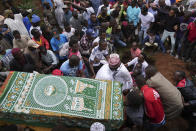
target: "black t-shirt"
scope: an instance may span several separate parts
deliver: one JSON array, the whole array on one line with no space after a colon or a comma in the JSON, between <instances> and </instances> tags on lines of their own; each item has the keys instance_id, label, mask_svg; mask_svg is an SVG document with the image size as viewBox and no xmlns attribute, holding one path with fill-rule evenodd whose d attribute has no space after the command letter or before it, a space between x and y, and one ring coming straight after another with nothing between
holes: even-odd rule
<instances>
[{"instance_id":1,"label":"black t-shirt","mask_svg":"<svg viewBox=\"0 0 196 131\"><path fill-rule=\"evenodd\" d=\"M179 24L179 22L177 18L176 17L167 15L165 18L165 22L164 26L165 24L165 29L170 32L175 32L174 27L174 26Z\"/></svg>"}]
</instances>

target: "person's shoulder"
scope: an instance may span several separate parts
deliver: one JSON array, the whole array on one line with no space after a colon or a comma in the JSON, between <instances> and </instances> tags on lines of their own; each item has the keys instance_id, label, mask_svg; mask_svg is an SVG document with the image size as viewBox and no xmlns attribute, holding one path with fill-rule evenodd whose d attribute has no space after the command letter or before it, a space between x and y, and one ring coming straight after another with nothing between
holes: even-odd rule
<instances>
[{"instance_id":1,"label":"person's shoulder","mask_svg":"<svg viewBox=\"0 0 196 131\"><path fill-rule=\"evenodd\" d=\"M98 49L99 46L98 45L96 46L92 49L92 52L96 52L99 51L99 47Z\"/></svg>"},{"instance_id":2,"label":"person's shoulder","mask_svg":"<svg viewBox=\"0 0 196 131\"><path fill-rule=\"evenodd\" d=\"M75 32L75 28L71 27L71 32Z\"/></svg>"},{"instance_id":3,"label":"person's shoulder","mask_svg":"<svg viewBox=\"0 0 196 131\"><path fill-rule=\"evenodd\" d=\"M66 35L62 33L63 34L58 35L61 37L66 37Z\"/></svg>"},{"instance_id":4,"label":"person's shoulder","mask_svg":"<svg viewBox=\"0 0 196 131\"><path fill-rule=\"evenodd\" d=\"M47 53L52 54L54 54L53 51L49 50L47 50Z\"/></svg>"},{"instance_id":5,"label":"person's shoulder","mask_svg":"<svg viewBox=\"0 0 196 131\"><path fill-rule=\"evenodd\" d=\"M152 17L154 17L154 15L150 12L149 11L147 16Z\"/></svg>"},{"instance_id":6,"label":"person's shoulder","mask_svg":"<svg viewBox=\"0 0 196 131\"><path fill-rule=\"evenodd\" d=\"M62 63L61 67L67 67L69 64L69 59L67 60L66 61Z\"/></svg>"}]
</instances>

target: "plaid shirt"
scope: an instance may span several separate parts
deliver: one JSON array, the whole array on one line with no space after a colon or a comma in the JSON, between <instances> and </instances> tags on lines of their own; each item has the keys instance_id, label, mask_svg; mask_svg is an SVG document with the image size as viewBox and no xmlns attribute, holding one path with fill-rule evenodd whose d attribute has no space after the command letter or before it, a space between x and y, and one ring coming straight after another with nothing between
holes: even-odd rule
<instances>
[{"instance_id":1,"label":"plaid shirt","mask_svg":"<svg viewBox=\"0 0 196 131\"><path fill-rule=\"evenodd\" d=\"M90 50L92 47L92 43L93 41L88 39L86 35L84 35L80 41L80 50L81 54L90 54Z\"/></svg>"}]
</instances>

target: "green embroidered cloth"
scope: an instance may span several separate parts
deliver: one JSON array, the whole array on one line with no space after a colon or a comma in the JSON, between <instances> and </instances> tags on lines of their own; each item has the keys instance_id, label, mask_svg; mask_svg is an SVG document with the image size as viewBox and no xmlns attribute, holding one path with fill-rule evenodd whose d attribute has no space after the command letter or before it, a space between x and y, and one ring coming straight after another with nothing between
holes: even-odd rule
<instances>
[{"instance_id":1,"label":"green embroidered cloth","mask_svg":"<svg viewBox=\"0 0 196 131\"><path fill-rule=\"evenodd\" d=\"M37 123L39 126L59 124L64 123L66 126L90 128L91 124L94 122L100 122L105 125L107 130L115 129L119 128L122 123L123 119L123 103L122 96L121 87L120 83L116 82L108 81L101 81L90 79L83 78L58 76L48 75L43 75L30 73L18 72L10 72L8 77L4 84L1 88L0 93L1 93L0 100L0 119L10 119L16 121L21 121L25 122L29 124L33 124Z\"/></svg>"}]
</instances>

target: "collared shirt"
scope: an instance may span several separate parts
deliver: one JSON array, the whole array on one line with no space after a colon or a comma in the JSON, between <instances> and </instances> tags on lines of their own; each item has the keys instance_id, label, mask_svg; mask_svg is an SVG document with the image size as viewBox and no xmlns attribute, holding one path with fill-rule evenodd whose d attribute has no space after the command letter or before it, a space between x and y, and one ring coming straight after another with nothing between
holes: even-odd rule
<instances>
[{"instance_id":1,"label":"collared shirt","mask_svg":"<svg viewBox=\"0 0 196 131\"><path fill-rule=\"evenodd\" d=\"M109 64L104 64L106 65L103 65L99 71L98 71L96 75L96 79L103 80L112 80L119 81L122 85L123 83L122 90L129 89L133 87L133 83L132 78L129 72L125 66L123 65L125 64L121 64L119 68L115 71L113 71L109 68Z\"/></svg>"},{"instance_id":2,"label":"collared shirt","mask_svg":"<svg viewBox=\"0 0 196 131\"><path fill-rule=\"evenodd\" d=\"M41 55L41 60L49 66L52 65L57 65L59 61L58 60L54 53L50 50L47 50L47 51L46 55L42 54Z\"/></svg>"},{"instance_id":3,"label":"collared shirt","mask_svg":"<svg viewBox=\"0 0 196 131\"><path fill-rule=\"evenodd\" d=\"M7 49L6 52L7 53L3 56L2 56L1 60L3 64L6 68L8 71L10 68L10 60L11 62L14 58L11 52L11 49Z\"/></svg>"},{"instance_id":4,"label":"collared shirt","mask_svg":"<svg viewBox=\"0 0 196 131\"><path fill-rule=\"evenodd\" d=\"M14 30L18 30L22 36L23 35L29 36L28 32L23 22L23 16L20 14L15 14L14 17L14 19L8 18L5 19L4 24L7 24L11 31L12 33Z\"/></svg>"},{"instance_id":5,"label":"collared shirt","mask_svg":"<svg viewBox=\"0 0 196 131\"><path fill-rule=\"evenodd\" d=\"M80 29L82 26L81 25L82 19L82 15L80 14L78 14L78 19L76 19L72 16L70 20L70 23L72 27L76 29Z\"/></svg>"},{"instance_id":6,"label":"collared shirt","mask_svg":"<svg viewBox=\"0 0 196 131\"><path fill-rule=\"evenodd\" d=\"M79 65L75 67L70 67L69 62L69 60L68 60L66 61L61 65L60 69L63 73L64 75L69 76L77 76L77 72L82 70L83 67L81 59Z\"/></svg>"},{"instance_id":7,"label":"collared shirt","mask_svg":"<svg viewBox=\"0 0 196 131\"><path fill-rule=\"evenodd\" d=\"M59 51L61 47L62 49L63 45L64 44L68 41L65 35L64 34L60 34L60 36L59 34L60 40L57 40L57 39L53 37L50 42L51 46L54 52L55 51Z\"/></svg>"},{"instance_id":8,"label":"collared shirt","mask_svg":"<svg viewBox=\"0 0 196 131\"><path fill-rule=\"evenodd\" d=\"M90 0L92 3L92 5L96 13L98 10L98 9L102 2L102 0Z\"/></svg>"},{"instance_id":9,"label":"collared shirt","mask_svg":"<svg viewBox=\"0 0 196 131\"><path fill-rule=\"evenodd\" d=\"M0 39L0 44L3 48L3 49L7 50L5 49L11 49L12 47L8 40L4 38L1 40Z\"/></svg>"},{"instance_id":10,"label":"collared shirt","mask_svg":"<svg viewBox=\"0 0 196 131\"><path fill-rule=\"evenodd\" d=\"M139 15L141 11L142 10L138 7L134 7L134 8L131 6L130 5L127 9L127 14L128 20L129 22L133 22L134 26L138 26L137 25L139 22Z\"/></svg>"},{"instance_id":11,"label":"collared shirt","mask_svg":"<svg viewBox=\"0 0 196 131\"><path fill-rule=\"evenodd\" d=\"M188 36L188 40L191 42L194 42L196 39L196 24L193 22L192 22L188 25L187 29L188 27L189 32Z\"/></svg>"},{"instance_id":12,"label":"collared shirt","mask_svg":"<svg viewBox=\"0 0 196 131\"><path fill-rule=\"evenodd\" d=\"M94 9L92 7L88 7L88 9L87 7L85 12L84 10L83 17L86 21L87 20L90 19L90 15L93 13L95 13Z\"/></svg>"},{"instance_id":13,"label":"collared shirt","mask_svg":"<svg viewBox=\"0 0 196 131\"><path fill-rule=\"evenodd\" d=\"M99 25L99 21L97 19L96 22L92 22L91 19L88 19L88 28L93 29L95 29L97 25L98 27Z\"/></svg>"},{"instance_id":14,"label":"collared shirt","mask_svg":"<svg viewBox=\"0 0 196 131\"><path fill-rule=\"evenodd\" d=\"M75 32L75 29L73 28L72 27L70 32L68 32L64 31L63 33L66 37L68 40L69 41L72 35L73 36Z\"/></svg>"},{"instance_id":15,"label":"collared shirt","mask_svg":"<svg viewBox=\"0 0 196 131\"><path fill-rule=\"evenodd\" d=\"M84 54L89 55L90 54L90 50L92 46L92 41L89 40L85 34L80 41L80 48L81 54Z\"/></svg>"},{"instance_id":16,"label":"collared shirt","mask_svg":"<svg viewBox=\"0 0 196 131\"><path fill-rule=\"evenodd\" d=\"M135 58L126 64L128 64L128 66L134 65L133 71L138 63L138 57L137 57ZM145 78L145 75L146 77L145 70L148 65L148 64L145 60L142 64L142 74Z\"/></svg>"},{"instance_id":17,"label":"collared shirt","mask_svg":"<svg viewBox=\"0 0 196 131\"><path fill-rule=\"evenodd\" d=\"M72 16L72 13L69 9L67 13L64 13L64 18L66 22L70 23L70 20Z\"/></svg>"},{"instance_id":18,"label":"collared shirt","mask_svg":"<svg viewBox=\"0 0 196 131\"><path fill-rule=\"evenodd\" d=\"M13 42L13 48L18 48L23 49L27 47L28 45L28 41L31 39L27 36L21 35L21 39L20 40L16 40L14 37Z\"/></svg>"},{"instance_id":19,"label":"collared shirt","mask_svg":"<svg viewBox=\"0 0 196 131\"><path fill-rule=\"evenodd\" d=\"M101 62L100 61L102 60L106 60L106 58L105 58L108 54L109 53L109 49L108 48L105 50L100 50L99 46L97 46L93 48L90 56L89 61L94 61L93 67L94 66L99 66ZM95 58L99 60L99 62L95 63L97 62L95 60L94 62Z\"/></svg>"}]
</instances>

